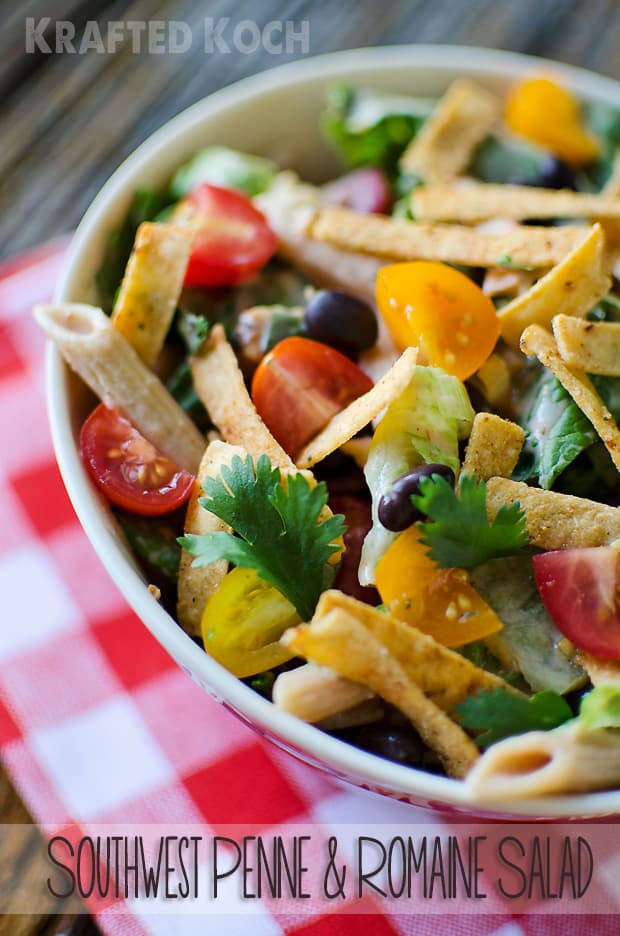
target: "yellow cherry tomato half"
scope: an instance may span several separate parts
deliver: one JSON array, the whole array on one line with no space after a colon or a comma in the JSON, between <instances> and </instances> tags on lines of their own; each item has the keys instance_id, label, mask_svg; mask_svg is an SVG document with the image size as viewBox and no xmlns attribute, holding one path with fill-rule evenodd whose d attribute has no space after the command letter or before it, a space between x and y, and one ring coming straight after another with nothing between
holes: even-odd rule
<instances>
[{"instance_id":1,"label":"yellow cherry tomato half","mask_svg":"<svg viewBox=\"0 0 620 936\"><path fill-rule=\"evenodd\" d=\"M261 579L253 569L235 568L225 576L218 588L208 600L204 610L201 623L203 640L206 651L239 678L251 676L279 665L292 658L293 654L278 641L286 629L300 623L300 619L294 607L275 587Z\"/></svg>"},{"instance_id":2,"label":"yellow cherry tomato half","mask_svg":"<svg viewBox=\"0 0 620 936\"><path fill-rule=\"evenodd\" d=\"M460 646L493 634L502 629L502 622L471 585L466 571L458 569L441 569L427 554L427 547L420 542L420 533L415 525L402 533L388 549L377 565L376 583L382 600L394 617L417 628L448 647Z\"/></svg>"},{"instance_id":3,"label":"yellow cherry tomato half","mask_svg":"<svg viewBox=\"0 0 620 936\"><path fill-rule=\"evenodd\" d=\"M524 80L516 84L509 94L506 102L504 118L507 126L516 133L545 148L564 161L572 165L582 165L596 159L600 152L599 144L595 137L583 127L580 104L567 90L548 78L539 77Z\"/></svg>"},{"instance_id":4,"label":"yellow cherry tomato half","mask_svg":"<svg viewBox=\"0 0 620 936\"><path fill-rule=\"evenodd\" d=\"M397 347L402 350L409 346L417 346L425 362L463 380L471 376L486 360L492 352L500 333L499 319L492 302L472 280L458 270L439 262L415 261L394 264L381 268L378 273L376 290L378 307Z\"/></svg>"}]
</instances>

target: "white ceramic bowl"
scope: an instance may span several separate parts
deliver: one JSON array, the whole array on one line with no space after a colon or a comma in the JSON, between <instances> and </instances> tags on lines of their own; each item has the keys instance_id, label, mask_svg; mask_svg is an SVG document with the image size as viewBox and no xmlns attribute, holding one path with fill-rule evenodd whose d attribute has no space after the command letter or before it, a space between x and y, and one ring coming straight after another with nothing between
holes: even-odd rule
<instances>
[{"instance_id":1,"label":"white ceramic bowl","mask_svg":"<svg viewBox=\"0 0 620 936\"><path fill-rule=\"evenodd\" d=\"M598 99L620 106L620 84L581 70L509 53L462 47L414 46L356 50L322 56L290 64L244 80L202 100L166 124L135 151L113 175L90 206L72 241L68 263L56 292L56 300L98 303L93 277L103 255L107 234L120 223L139 184L163 184L177 166L206 144L221 143L255 153L273 156L282 164L296 168L304 178L321 181L334 175L339 167L319 135L319 120L326 86L337 79L392 92L439 96L454 78L467 75L501 91L518 76L536 69L552 69L584 99ZM525 801L493 803L468 798L463 784L390 762L343 743L275 708L221 667L191 640L148 592L143 577L113 523L110 512L90 482L81 463L77 445L79 427L85 415L83 394L56 351L50 346L48 360L48 400L54 443L63 478L81 523L108 572L148 629L195 682L263 735L300 758L354 784L413 803L483 815L546 817L588 816L620 813L620 791Z\"/></svg>"}]
</instances>

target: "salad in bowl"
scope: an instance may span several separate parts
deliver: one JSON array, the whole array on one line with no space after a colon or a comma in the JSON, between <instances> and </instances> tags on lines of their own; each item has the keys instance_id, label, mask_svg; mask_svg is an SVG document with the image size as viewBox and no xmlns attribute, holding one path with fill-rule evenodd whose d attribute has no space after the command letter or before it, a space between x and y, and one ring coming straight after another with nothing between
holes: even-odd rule
<instances>
[{"instance_id":1,"label":"salad in bowl","mask_svg":"<svg viewBox=\"0 0 620 936\"><path fill-rule=\"evenodd\" d=\"M451 81L442 96L396 94L342 81L328 84L319 128L342 165L333 178L316 185L266 157L219 144L199 148L161 186L139 188L122 226L112 232L96 277L97 303L61 302L35 309L36 319L96 398L78 432L82 462L143 569L151 594L204 653L273 706L349 744L404 767L458 780L472 801L514 802L616 789L620 784L620 294L620 109L579 99L556 75L537 71L514 80L503 94L465 76Z\"/></svg>"}]
</instances>

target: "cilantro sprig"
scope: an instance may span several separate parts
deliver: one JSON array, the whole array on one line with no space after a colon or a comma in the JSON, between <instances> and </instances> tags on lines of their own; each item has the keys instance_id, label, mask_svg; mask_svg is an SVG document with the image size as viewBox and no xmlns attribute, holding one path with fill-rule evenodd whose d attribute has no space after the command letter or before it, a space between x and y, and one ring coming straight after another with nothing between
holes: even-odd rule
<instances>
[{"instance_id":1,"label":"cilantro sprig","mask_svg":"<svg viewBox=\"0 0 620 936\"><path fill-rule=\"evenodd\" d=\"M294 605L303 621L311 617L321 592L329 583L328 558L340 548L335 541L345 533L344 516L335 515L318 523L319 517L327 502L327 488L323 482L312 487L303 474L294 474L283 479L278 469L272 467L267 456L263 455L254 463L249 455L244 461L238 456L233 457L230 467L224 466L219 476L206 479L200 504L230 526L236 535L223 531L181 537L180 544L195 557L194 566L205 566L223 558L241 567L254 569L262 578L272 584Z\"/></svg>"},{"instance_id":2,"label":"cilantro sprig","mask_svg":"<svg viewBox=\"0 0 620 936\"><path fill-rule=\"evenodd\" d=\"M462 476L457 493L442 476L434 475L429 478L423 478L420 483L420 494L412 497L414 505L431 520L417 524L423 535L420 541L429 547L429 555L442 568L456 568L471 569L491 559L520 554L529 542L525 521L525 516L518 503L501 507L493 521L489 522L486 507L486 483L469 476Z\"/></svg>"},{"instance_id":3,"label":"cilantro sprig","mask_svg":"<svg viewBox=\"0 0 620 936\"><path fill-rule=\"evenodd\" d=\"M551 730L571 719L573 715L570 707L561 695L552 690L545 690L537 693L529 698L524 698L499 687L467 698L456 706L456 713L462 725L469 730L482 732L475 737L475 741L478 746L485 748L507 737L537 730Z\"/></svg>"}]
</instances>

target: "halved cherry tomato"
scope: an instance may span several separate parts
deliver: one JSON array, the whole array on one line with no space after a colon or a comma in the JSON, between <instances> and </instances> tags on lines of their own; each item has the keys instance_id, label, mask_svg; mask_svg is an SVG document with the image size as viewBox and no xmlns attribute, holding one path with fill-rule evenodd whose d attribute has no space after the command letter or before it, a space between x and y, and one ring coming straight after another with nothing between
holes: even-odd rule
<instances>
[{"instance_id":1,"label":"halved cherry tomato","mask_svg":"<svg viewBox=\"0 0 620 936\"><path fill-rule=\"evenodd\" d=\"M159 515L173 511L187 500L192 488L194 478L190 473L177 467L171 460L162 454L134 428L118 409L101 403L89 416L83 424L80 434L80 449L82 458L93 479L111 502L131 512L143 515Z\"/></svg>"},{"instance_id":2,"label":"halved cherry tomato","mask_svg":"<svg viewBox=\"0 0 620 936\"><path fill-rule=\"evenodd\" d=\"M237 567L229 572L207 602L203 613L201 625L204 645L208 653L240 679L265 671L290 659L294 654L278 641L286 629L301 622L294 607L275 587L261 579L254 570Z\"/></svg>"},{"instance_id":3,"label":"halved cherry tomato","mask_svg":"<svg viewBox=\"0 0 620 936\"><path fill-rule=\"evenodd\" d=\"M374 168L366 168L352 171L323 186L321 192L323 200L331 204L341 205L362 213L383 213L389 210L391 199L390 185L386 176L381 170Z\"/></svg>"},{"instance_id":4,"label":"halved cherry tomato","mask_svg":"<svg viewBox=\"0 0 620 936\"><path fill-rule=\"evenodd\" d=\"M377 565L376 580L381 599L396 618L414 626L449 647L460 646L493 634L502 629L502 622L471 585L466 571L458 569L441 569L427 554L427 547L420 542L420 533L415 525L403 532L388 549Z\"/></svg>"},{"instance_id":5,"label":"halved cherry tomato","mask_svg":"<svg viewBox=\"0 0 620 936\"><path fill-rule=\"evenodd\" d=\"M192 227L195 232L194 244L185 276L185 286L226 286L235 284L253 275L269 260L276 248L276 237L265 218L245 195L239 192L204 183L189 194L179 207L179 222Z\"/></svg>"},{"instance_id":6,"label":"halved cherry tomato","mask_svg":"<svg viewBox=\"0 0 620 936\"><path fill-rule=\"evenodd\" d=\"M553 551L533 556L533 564L536 583L544 605L559 630L577 647L602 659L620 660L620 552L613 547L595 547L589 548Z\"/></svg>"},{"instance_id":7,"label":"halved cherry tomato","mask_svg":"<svg viewBox=\"0 0 620 936\"><path fill-rule=\"evenodd\" d=\"M548 78L538 77L523 80L515 85L507 99L504 116L507 125L516 133L544 147L569 164L576 165L585 164L597 158L600 148L596 138L583 127L579 103L567 90Z\"/></svg>"},{"instance_id":8,"label":"halved cherry tomato","mask_svg":"<svg viewBox=\"0 0 620 936\"><path fill-rule=\"evenodd\" d=\"M379 270L376 289L378 307L397 346L402 350L409 346L418 346L423 357L428 364L439 367L462 380L472 375L486 360L492 352L500 333L499 319L492 302L472 280L459 271L442 263L427 261L413 261L386 266Z\"/></svg>"},{"instance_id":9,"label":"halved cherry tomato","mask_svg":"<svg viewBox=\"0 0 620 936\"><path fill-rule=\"evenodd\" d=\"M351 402L372 388L373 384L369 377L347 357L330 346L302 337L289 337L280 342L262 360L254 375L252 383L252 398L258 412L278 442L294 458L305 444L324 428L331 418Z\"/></svg>"}]
</instances>

